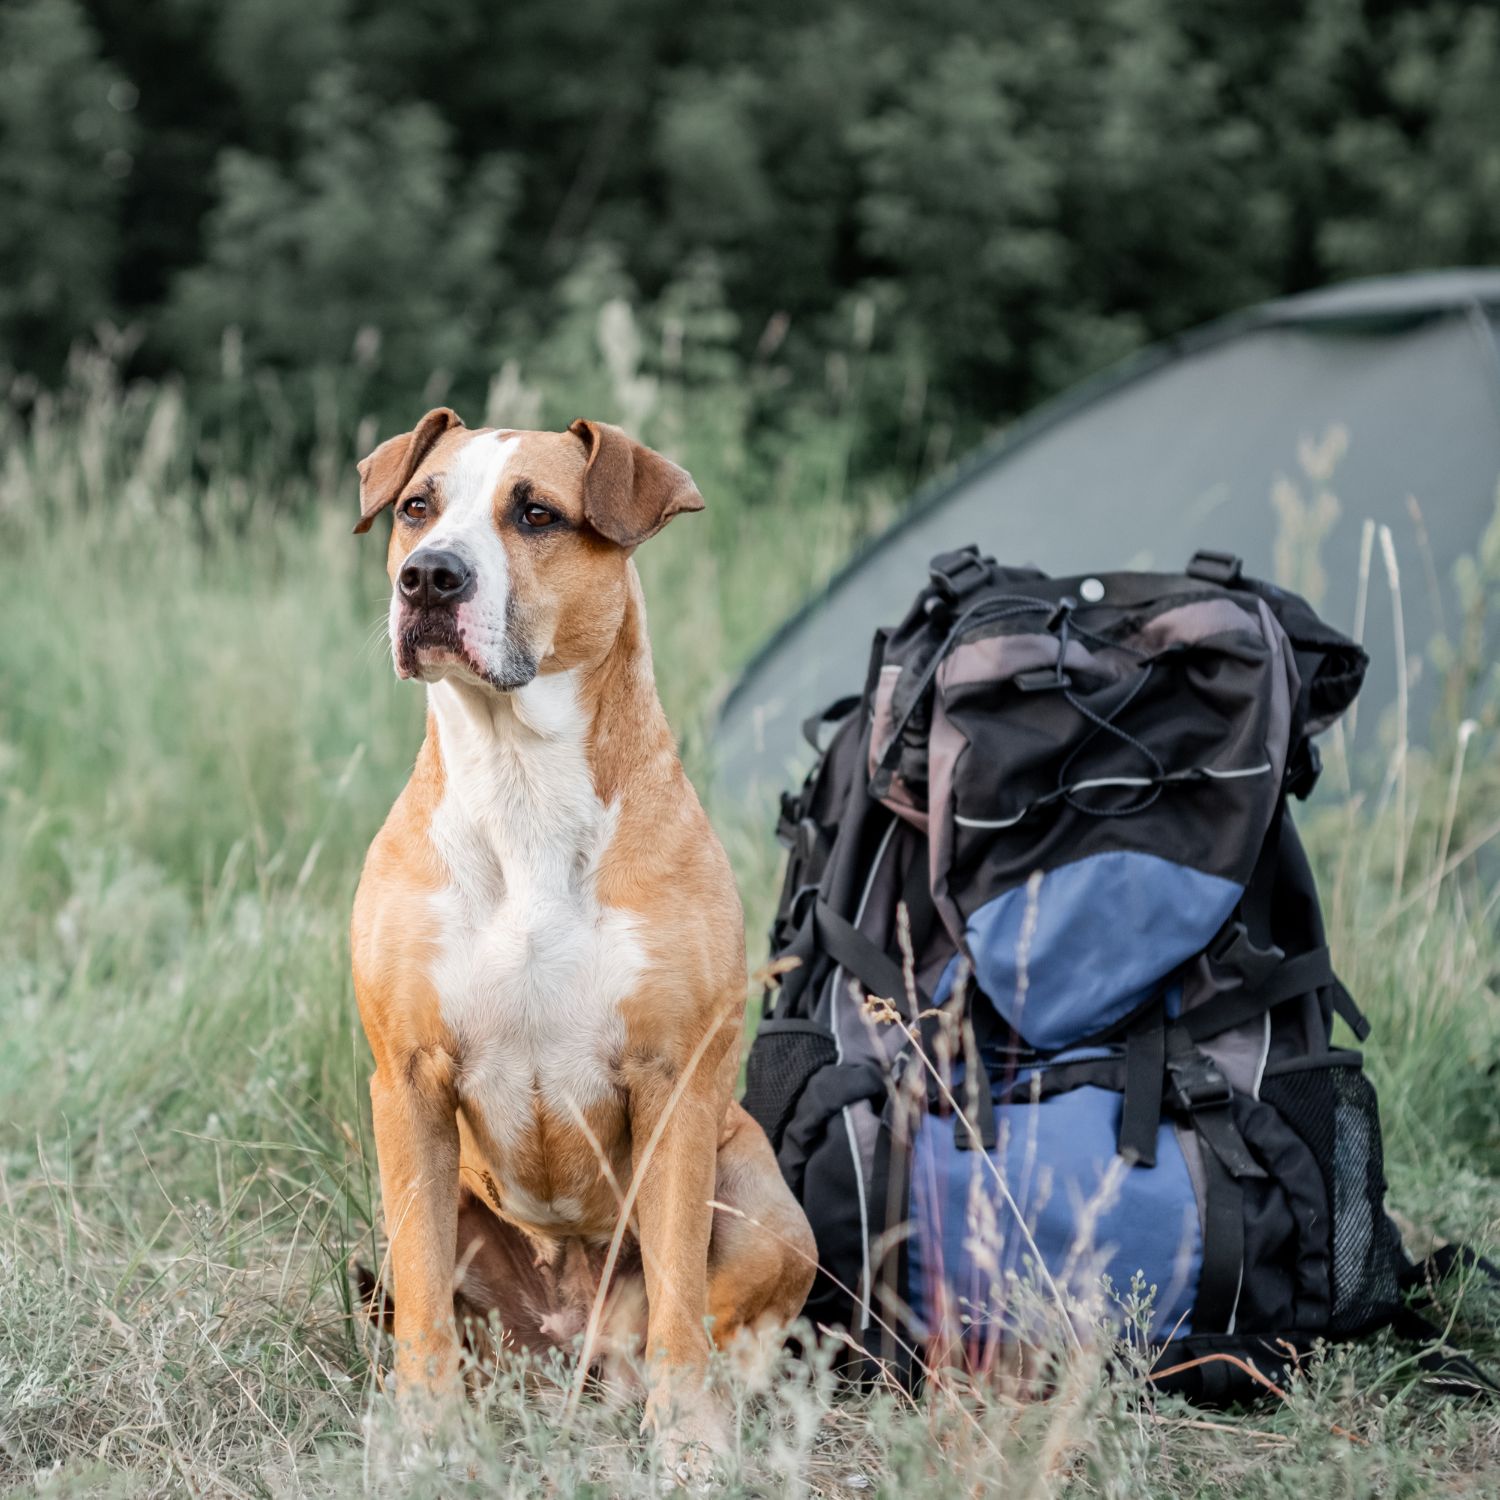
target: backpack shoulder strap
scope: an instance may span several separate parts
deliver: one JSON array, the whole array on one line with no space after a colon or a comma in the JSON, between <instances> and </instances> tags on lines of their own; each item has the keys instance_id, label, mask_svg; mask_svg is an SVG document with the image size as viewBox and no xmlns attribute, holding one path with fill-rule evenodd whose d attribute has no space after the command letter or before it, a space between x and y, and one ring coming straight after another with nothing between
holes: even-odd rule
<instances>
[{"instance_id":1,"label":"backpack shoulder strap","mask_svg":"<svg viewBox=\"0 0 1500 1500\"><path fill-rule=\"evenodd\" d=\"M1418 1359L1419 1367L1434 1377L1436 1384L1447 1393L1458 1396L1500 1398L1500 1383L1490 1371L1448 1343L1447 1332L1410 1304L1399 1308L1391 1324L1398 1337L1429 1346ZM1400 1274L1400 1288L1417 1304L1430 1303L1437 1284L1459 1271L1485 1279L1493 1287L1500 1290L1500 1267L1465 1244L1447 1244L1420 1261L1408 1262Z\"/></svg>"}]
</instances>

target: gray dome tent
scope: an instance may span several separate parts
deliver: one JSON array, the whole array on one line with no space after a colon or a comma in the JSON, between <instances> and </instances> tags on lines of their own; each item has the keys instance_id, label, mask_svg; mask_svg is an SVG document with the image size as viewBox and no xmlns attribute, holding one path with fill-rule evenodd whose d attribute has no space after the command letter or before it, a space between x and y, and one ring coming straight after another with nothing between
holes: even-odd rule
<instances>
[{"instance_id":1,"label":"gray dome tent","mask_svg":"<svg viewBox=\"0 0 1500 1500\"><path fill-rule=\"evenodd\" d=\"M1451 270L1361 281L1264 304L1153 347L1052 401L1019 422L918 498L907 515L860 553L772 637L745 669L724 705L715 735L721 785L744 795L783 785L799 755L800 721L827 702L861 687L873 631L903 615L935 553L972 542L1005 562L1030 562L1056 574L1129 567L1179 569L1199 547L1237 553L1250 571L1308 592L1332 625L1356 628L1366 520L1389 527L1399 560L1408 656L1421 652L1441 618L1455 560L1473 550L1495 507L1500 470L1500 270ZM1392 609L1381 548L1373 548L1363 632L1373 658L1362 717L1367 723L1396 697ZM1414 733L1432 701L1419 685L1412 700Z\"/></svg>"}]
</instances>

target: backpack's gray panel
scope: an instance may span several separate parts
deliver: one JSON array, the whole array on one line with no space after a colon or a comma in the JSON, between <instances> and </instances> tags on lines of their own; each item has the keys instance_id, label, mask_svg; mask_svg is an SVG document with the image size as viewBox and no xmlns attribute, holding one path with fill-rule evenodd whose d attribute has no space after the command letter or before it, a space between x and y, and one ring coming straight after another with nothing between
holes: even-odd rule
<instances>
[{"instance_id":1,"label":"backpack's gray panel","mask_svg":"<svg viewBox=\"0 0 1500 1500\"><path fill-rule=\"evenodd\" d=\"M1271 305L1227 331L1184 341L1185 352L1160 349L1031 418L879 541L750 665L727 705L716 735L724 788L741 794L775 790L797 762L797 725L803 716L862 681L873 629L890 624L923 581L930 556L971 542L1007 562L1031 562L1057 574L1125 568L1179 569L1198 547L1236 552L1254 575L1276 576L1279 514L1271 493L1282 477L1296 486L1297 504L1315 513L1323 487L1314 476L1336 452L1338 427L1348 439L1327 486L1341 506L1321 544L1295 540L1289 554L1299 572L1290 579L1336 628L1353 628L1364 518L1390 526L1401 565L1408 652L1419 653L1446 608L1453 563L1473 549L1495 506L1500 453L1500 275L1475 273L1467 282L1417 277L1403 303L1404 279ZM1370 745L1378 713L1395 699L1392 615L1379 546L1375 547L1364 636L1374 656L1358 738ZM1420 736L1432 698L1417 681L1412 730ZM1431 565L1424 560L1409 503L1419 502L1431 548Z\"/></svg>"},{"instance_id":2,"label":"backpack's gray panel","mask_svg":"<svg viewBox=\"0 0 1500 1500\"><path fill-rule=\"evenodd\" d=\"M840 1063L852 1063L879 1057L890 1060L903 1046L903 1034L896 1025L877 1025L865 1014L855 996L856 985L842 968L834 969L813 1009L812 1019L826 1026L835 1038ZM872 861L855 916L855 926L883 950L889 938L889 924L895 911L900 885L900 873L896 865L896 855L901 846L902 824L893 817Z\"/></svg>"},{"instance_id":3,"label":"backpack's gray panel","mask_svg":"<svg viewBox=\"0 0 1500 1500\"><path fill-rule=\"evenodd\" d=\"M1198 1044L1200 1051L1212 1058L1235 1091L1258 1099L1261 1076L1266 1065L1271 1042L1270 1013L1266 1013L1242 1025L1223 1032Z\"/></svg>"}]
</instances>

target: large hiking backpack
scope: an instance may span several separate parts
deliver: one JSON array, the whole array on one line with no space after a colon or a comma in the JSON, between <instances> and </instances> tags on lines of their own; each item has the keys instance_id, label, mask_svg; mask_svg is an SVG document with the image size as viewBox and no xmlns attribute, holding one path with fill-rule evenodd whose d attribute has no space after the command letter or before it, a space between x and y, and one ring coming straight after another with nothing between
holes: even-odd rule
<instances>
[{"instance_id":1,"label":"large hiking backpack","mask_svg":"<svg viewBox=\"0 0 1500 1500\"><path fill-rule=\"evenodd\" d=\"M1149 1338L1171 1343L1172 1365L1218 1350L1272 1370L1319 1339L1355 1336L1394 1320L1409 1267L1386 1211L1377 1101L1357 1051L1332 1043L1336 1014L1363 1040L1368 1027L1331 968L1316 891L1286 801L1309 793L1321 769L1314 739L1349 706L1361 686L1367 656L1292 594L1243 576L1237 559L1200 552L1183 575L1122 572L1060 579L999 565L970 548L934 559L930 580L899 627L877 634L864 690L808 724L820 757L798 794L785 796L778 833L791 852L771 938L778 975L748 1057L746 1100L814 1227L822 1265L806 1311L815 1324L843 1327L870 1358L913 1378L940 1327L970 1353L1036 1332L1036 1310L1019 1289L1039 1277L1060 1300L1097 1295L1102 1273L1122 1296L1139 1272L1154 1289ZM1214 1359L1171 1383L1210 1400L1238 1394L1236 1365Z\"/></svg>"}]
</instances>

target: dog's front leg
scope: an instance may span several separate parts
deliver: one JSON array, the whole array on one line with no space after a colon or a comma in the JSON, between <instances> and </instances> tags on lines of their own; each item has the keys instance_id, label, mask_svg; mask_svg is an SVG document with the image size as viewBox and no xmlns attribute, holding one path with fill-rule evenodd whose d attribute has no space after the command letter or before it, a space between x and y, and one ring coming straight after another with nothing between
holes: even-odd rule
<instances>
[{"instance_id":1,"label":"dog's front leg","mask_svg":"<svg viewBox=\"0 0 1500 1500\"><path fill-rule=\"evenodd\" d=\"M647 1360L655 1369L645 1420L667 1442L674 1465L685 1446L717 1447L723 1439L723 1417L702 1385L710 1348L707 1330L707 1268L720 1115L706 1089L691 1089L672 1099L671 1090L658 1082L632 1094L633 1169L639 1181L636 1212L647 1297Z\"/></svg>"},{"instance_id":2,"label":"dog's front leg","mask_svg":"<svg viewBox=\"0 0 1500 1500\"><path fill-rule=\"evenodd\" d=\"M459 1140L455 1107L450 1090L424 1054L402 1067L377 1069L371 1083L373 1120L395 1292L396 1373L399 1394L406 1400L420 1390L439 1397L456 1387L457 1341L454 1314L454 1279L458 1205Z\"/></svg>"}]
</instances>

